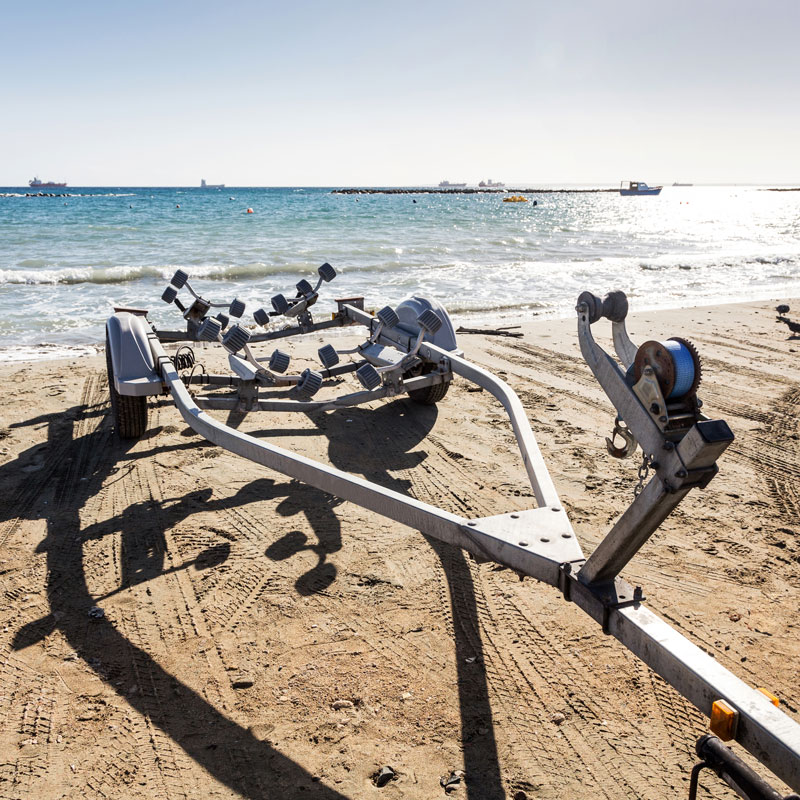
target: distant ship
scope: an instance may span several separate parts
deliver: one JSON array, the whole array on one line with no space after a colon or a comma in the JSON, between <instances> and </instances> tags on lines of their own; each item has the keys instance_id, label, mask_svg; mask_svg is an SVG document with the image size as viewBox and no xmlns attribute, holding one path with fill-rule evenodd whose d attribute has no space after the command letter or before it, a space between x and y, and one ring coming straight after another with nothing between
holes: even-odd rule
<instances>
[{"instance_id":1,"label":"distant ship","mask_svg":"<svg viewBox=\"0 0 800 800\"><path fill-rule=\"evenodd\" d=\"M34 177L33 179L29 181L29 186L32 188L62 188L67 186L66 182L62 183L49 181L41 181L38 177Z\"/></svg>"},{"instance_id":2,"label":"distant ship","mask_svg":"<svg viewBox=\"0 0 800 800\"><path fill-rule=\"evenodd\" d=\"M209 189L220 189L225 188L225 184L207 184L205 179L201 179L200 188Z\"/></svg>"},{"instance_id":3,"label":"distant ship","mask_svg":"<svg viewBox=\"0 0 800 800\"><path fill-rule=\"evenodd\" d=\"M687 183L675 182L671 185L674 187L690 187L694 185L691 183Z\"/></svg>"},{"instance_id":4,"label":"distant ship","mask_svg":"<svg viewBox=\"0 0 800 800\"><path fill-rule=\"evenodd\" d=\"M478 184L480 188L502 188L506 185L501 182L494 182L491 178L486 181L482 181Z\"/></svg>"},{"instance_id":5,"label":"distant ship","mask_svg":"<svg viewBox=\"0 0 800 800\"><path fill-rule=\"evenodd\" d=\"M439 188L458 189L466 188L467 184L465 183L451 183L446 180L439 183Z\"/></svg>"}]
</instances>

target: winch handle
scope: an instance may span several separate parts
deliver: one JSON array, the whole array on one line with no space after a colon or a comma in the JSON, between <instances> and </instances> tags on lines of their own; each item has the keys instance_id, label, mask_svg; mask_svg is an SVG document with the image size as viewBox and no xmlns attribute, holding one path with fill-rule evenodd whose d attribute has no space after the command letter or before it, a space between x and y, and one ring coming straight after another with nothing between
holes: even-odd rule
<instances>
[{"instance_id":1,"label":"winch handle","mask_svg":"<svg viewBox=\"0 0 800 800\"><path fill-rule=\"evenodd\" d=\"M587 309L590 325L604 317L613 322L624 322L629 309L627 297L623 291L615 290L606 294L602 300L596 295L588 291L581 292L578 299L578 305L585 304Z\"/></svg>"}]
</instances>

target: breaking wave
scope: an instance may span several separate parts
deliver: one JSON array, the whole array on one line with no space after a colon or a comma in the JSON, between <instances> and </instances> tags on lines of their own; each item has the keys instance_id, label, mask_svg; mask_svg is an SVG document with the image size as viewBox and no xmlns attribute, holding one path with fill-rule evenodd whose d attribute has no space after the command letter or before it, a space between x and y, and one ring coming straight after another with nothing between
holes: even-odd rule
<instances>
[{"instance_id":1,"label":"breaking wave","mask_svg":"<svg viewBox=\"0 0 800 800\"><path fill-rule=\"evenodd\" d=\"M22 284L69 285L86 283L91 284L117 284L149 279L169 280L177 268L181 268L188 272L191 279L216 280L244 280L286 273L307 275L312 268L307 264L285 265L268 265L261 263L240 265L211 265L200 267L188 267L184 264L150 266L78 267L0 270L0 284ZM27 265L23 262L22 266L33 266L39 263L47 263L40 260L30 260Z\"/></svg>"}]
</instances>

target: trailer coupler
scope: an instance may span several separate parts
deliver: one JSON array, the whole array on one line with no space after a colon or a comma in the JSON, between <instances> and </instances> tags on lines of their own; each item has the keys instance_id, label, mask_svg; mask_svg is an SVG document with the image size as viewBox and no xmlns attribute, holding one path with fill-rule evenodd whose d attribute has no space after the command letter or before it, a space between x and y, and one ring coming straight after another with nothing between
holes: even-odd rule
<instances>
[{"instance_id":1,"label":"trailer coupler","mask_svg":"<svg viewBox=\"0 0 800 800\"><path fill-rule=\"evenodd\" d=\"M783 796L755 772L737 755L716 736L706 734L698 739L695 750L702 761L695 765L691 773L689 793L689 800L696 800L700 773L705 768L710 769L741 797L747 800L800 800L800 795L793 793Z\"/></svg>"}]
</instances>

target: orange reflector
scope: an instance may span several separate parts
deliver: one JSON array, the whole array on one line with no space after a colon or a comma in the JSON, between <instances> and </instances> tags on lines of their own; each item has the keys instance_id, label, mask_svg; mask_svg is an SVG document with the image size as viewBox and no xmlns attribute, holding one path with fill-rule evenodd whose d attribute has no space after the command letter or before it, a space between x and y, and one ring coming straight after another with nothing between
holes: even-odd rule
<instances>
[{"instance_id":1,"label":"orange reflector","mask_svg":"<svg viewBox=\"0 0 800 800\"><path fill-rule=\"evenodd\" d=\"M735 737L739 717L739 713L723 700L717 700L712 705L712 709L710 723L710 730L723 741L729 741Z\"/></svg>"},{"instance_id":2,"label":"orange reflector","mask_svg":"<svg viewBox=\"0 0 800 800\"><path fill-rule=\"evenodd\" d=\"M780 702L778 697L773 694L763 687L759 687L757 690L766 696L774 706L778 707Z\"/></svg>"}]
</instances>

